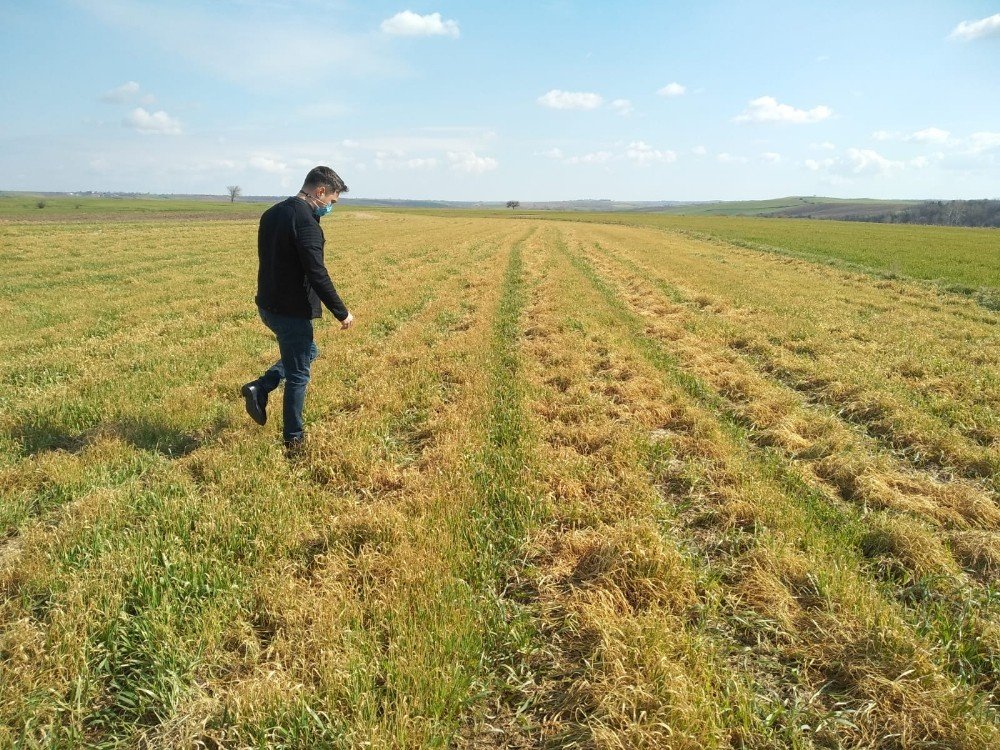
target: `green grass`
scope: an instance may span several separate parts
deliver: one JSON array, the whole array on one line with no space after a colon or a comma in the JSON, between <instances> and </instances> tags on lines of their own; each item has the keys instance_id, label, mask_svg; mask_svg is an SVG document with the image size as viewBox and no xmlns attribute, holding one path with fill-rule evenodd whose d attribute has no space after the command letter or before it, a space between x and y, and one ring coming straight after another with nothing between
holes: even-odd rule
<instances>
[{"instance_id":1,"label":"green grass","mask_svg":"<svg viewBox=\"0 0 1000 750\"><path fill-rule=\"evenodd\" d=\"M221 196L216 200L204 200L169 198L110 198L62 196L54 197L19 194L15 195L0 195L0 219L19 220L54 221L81 220L85 221L102 220L115 216L136 218L147 217L159 217L166 219L182 214L198 215L204 218L244 218L259 215L270 206L269 202L248 202L240 200L232 204L228 198ZM43 202L44 206L40 208L38 202Z\"/></svg>"},{"instance_id":2,"label":"green grass","mask_svg":"<svg viewBox=\"0 0 1000 750\"><path fill-rule=\"evenodd\" d=\"M937 282L949 290L995 300L1000 292L1000 232L991 229L881 224L822 220L708 216L671 216L660 214L564 214L537 213L532 218L584 221L644 227L712 239L737 246L783 254L863 272Z\"/></svg>"}]
</instances>

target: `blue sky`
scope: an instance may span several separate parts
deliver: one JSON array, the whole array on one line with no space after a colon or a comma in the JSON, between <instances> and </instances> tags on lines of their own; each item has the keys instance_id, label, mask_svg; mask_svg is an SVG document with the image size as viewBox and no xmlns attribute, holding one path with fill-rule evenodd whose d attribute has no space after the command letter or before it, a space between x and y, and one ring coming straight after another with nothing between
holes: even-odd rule
<instances>
[{"instance_id":1,"label":"blue sky","mask_svg":"<svg viewBox=\"0 0 1000 750\"><path fill-rule=\"evenodd\" d=\"M239 184L246 195L294 193L310 166L327 163L343 176L352 196L472 200L608 198L623 200L750 199L796 194L850 197L951 198L1000 197L1000 1L813 2L800 0L671 2L350 2L339 0L37 0L0 4L0 189L224 193L226 185Z\"/></svg>"}]
</instances>

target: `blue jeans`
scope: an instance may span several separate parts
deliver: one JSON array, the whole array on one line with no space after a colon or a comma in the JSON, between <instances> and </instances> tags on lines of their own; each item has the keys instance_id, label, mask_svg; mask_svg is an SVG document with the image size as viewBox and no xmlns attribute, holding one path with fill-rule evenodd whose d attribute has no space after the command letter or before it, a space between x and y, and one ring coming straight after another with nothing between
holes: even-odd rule
<instances>
[{"instance_id":1,"label":"blue jeans","mask_svg":"<svg viewBox=\"0 0 1000 750\"><path fill-rule=\"evenodd\" d=\"M281 358L258 379L265 404L269 393L277 388L281 381L286 381L283 396L283 440L299 439L304 436L303 413L306 389L310 376L310 365L318 355L319 351L314 341L312 319L282 315L257 307L263 323L276 335Z\"/></svg>"}]
</instances>

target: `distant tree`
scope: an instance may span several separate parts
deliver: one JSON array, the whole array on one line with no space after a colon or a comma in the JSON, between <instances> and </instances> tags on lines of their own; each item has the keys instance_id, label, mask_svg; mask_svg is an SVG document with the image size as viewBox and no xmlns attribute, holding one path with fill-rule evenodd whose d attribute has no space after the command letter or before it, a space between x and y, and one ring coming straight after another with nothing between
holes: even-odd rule
<instances>
[{"instance_id":1,"label":"distant tree","mask_svg":"<svg viewBox=\"0 0 1000 750\"><path fill-rule=\"evenodd\" d=\"M235 198L241 196L241 187L237 185L226 186L231 199L231 203L235 201Z\"/></svg>"},{"instance_id":2,"label":"distant tree","mask_svg":"<svg viewBox=\"0 0 1000 750\"><path fill-rule=\"evenodd\" d=\"M520 205L519 201L511 200L512 201L507 201L506 206L508 208L515 209L519 207Z\"/></svg>"},{"instance_id":3,"label":"distant tree","mask_svg":"<svg viewBox=\"0 0 1000 750\"><path fill-rule=\"evenodd\" d=\"M41 209L45 208L46 204L46 200L38 200L36 203L37 208Z\"/></svg>"}]
</instances>

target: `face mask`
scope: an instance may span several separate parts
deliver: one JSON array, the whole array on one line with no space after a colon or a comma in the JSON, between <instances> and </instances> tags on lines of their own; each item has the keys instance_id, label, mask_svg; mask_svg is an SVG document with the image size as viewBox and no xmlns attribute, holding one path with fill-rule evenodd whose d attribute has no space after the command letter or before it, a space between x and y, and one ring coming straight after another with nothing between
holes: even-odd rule
<instances>
[{"instance_id":1,"label":"face mask","mask_svg":"<svg viewBox=\"0 0 1000 750\"><path fill-rule=\"evenodd\" d=\"M333 202L327 205L322 204L313 208L313 214L318 219L332 212L333 208ZM308 198L312 198L316 200L315 196L311 196L303 191L299 191Z\"/></svg>"}]
</instances>

